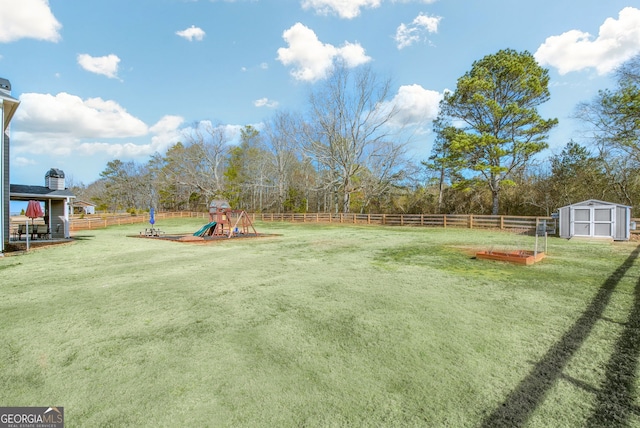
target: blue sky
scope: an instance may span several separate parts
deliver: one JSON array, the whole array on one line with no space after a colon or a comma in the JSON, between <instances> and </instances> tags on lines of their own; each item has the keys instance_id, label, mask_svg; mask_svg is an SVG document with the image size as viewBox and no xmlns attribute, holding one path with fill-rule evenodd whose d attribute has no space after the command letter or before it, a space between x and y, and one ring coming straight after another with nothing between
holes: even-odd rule
<instances>
[{"instance_id":1,"label":"blue sky","mask_svg":"<svg viewBox=\"0 0 640 428\"><path fill-rule=\"evenodd\" d=\"M355 67L369 64L379 76L392 78L395 100L403 109L403 115L425 128L411 145L416 160L428 157L433 136L428 132L443 91L455 89L456 80L471 68L473 61L506 48L530 51L551 74L551 100L539 109L545 117L557 117L561 124L550 134L548 155L561 149L571 138L581 142L580 125L570 118L577 103L591 99L600 88L612 87L611 70L640 51L640 1L622 0L224 0L0 0L0 76L12 82L12 95L22 101L11 125L11 182L18 184L44 184L44 174L53 167L62 169L74 184L94 182L110 160L146 162L154 152L162 153L194 125L205 120L228 129L231 137L243 125L259 126L277 110L304 111L309 92L324 79L334 61L341 59Z\"/></svg>"}]
</instances>

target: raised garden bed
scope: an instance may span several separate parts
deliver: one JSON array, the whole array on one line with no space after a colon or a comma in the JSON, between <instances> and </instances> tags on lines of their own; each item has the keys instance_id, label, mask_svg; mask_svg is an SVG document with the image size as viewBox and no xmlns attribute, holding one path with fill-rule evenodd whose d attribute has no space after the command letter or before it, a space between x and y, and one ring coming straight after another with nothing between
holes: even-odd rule
<instances>
[{"instance_id":1,"label":"raised garden bed","mask_svg":"<svg viewBox=\"0 0 640 428\"><path fill-rule=\"evenodd\" d=\"M519 264L527 265L531 265L543 259L545 256L544 252L538 252L536 255L533 251L519 250L509 252L491 251L482 251L476 253L476 258L480 259L484 259L502 261Z\"/></svg>"}]
</instances>

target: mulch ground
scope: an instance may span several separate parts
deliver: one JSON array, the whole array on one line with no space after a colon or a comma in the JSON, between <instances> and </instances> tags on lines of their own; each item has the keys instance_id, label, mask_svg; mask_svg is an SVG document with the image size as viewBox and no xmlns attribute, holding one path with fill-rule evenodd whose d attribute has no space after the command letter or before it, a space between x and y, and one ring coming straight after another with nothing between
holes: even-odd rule
<instances>
[{"instance_id":1,"label":"mulch ground","mask_svg":"<svg viewBox=\"0 0 640 428\"><path fill-rule=\"evenodd\" d=\"M130 237L139 238L177 242L195 244L208 244L240 239L253 239L280 236L276 234L267 234L260 233L256 234L240 234L229 237L225 235L205 236L201 237L190 234L170 235L167 234L158 236L147 236L143 234L137 235L129 235Z\"/></svg>"}]
</instances>

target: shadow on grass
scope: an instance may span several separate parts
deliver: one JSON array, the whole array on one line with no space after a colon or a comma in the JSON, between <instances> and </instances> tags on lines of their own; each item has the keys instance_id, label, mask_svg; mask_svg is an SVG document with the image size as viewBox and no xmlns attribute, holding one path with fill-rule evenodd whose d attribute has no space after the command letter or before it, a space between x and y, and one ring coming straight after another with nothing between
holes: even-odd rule
<instances>
[{"instance_id":1,"label":"shadow on grass","mask_svg":"<svg viewBox=\"0 0 640 428\"><path fill-rule=\"evenodd\" d=\"M586 426L597 426L618 427L627 426L630 413L640 414L640 409L634 404L635 376L640 350L640 277L636 283L634 294L634 303L623 331L616 343L612 354L606 366L605 379L596 393L595 411L588 421Z\"/></svg>"},{"instance_id":2,"label":"shadow on grass","mask_svg":"<svg viewBox=\"0 0 640 428\"><path fill-rule=\"evenodd\" d=\"M597 321L601 318L613 292L620 280L632 266L640 253L640 245L628 257L604 282L588 307L558 342L554 344L536 364L532 370L493 412L483 420L481 427L519 427L526 423L535 409L541 404L548 392L562 375L562 371L571 358L588 337ZM607 368L605 385L597 392L596 410L590 421L592 425L601 425L613 417L626 419L631 408L634 374L639 347L637 325L640 321L639 283L636 287L636 301L629 321L622 336L618 342ZM635 343L625 343L631 340ZM617 378L624 377L624 381ZM627 361L630 356L632 361Z\"/></svg>"},{"instance_id":3,"label":"shadow on grass","mask_svg":"<svg viewBox=\"0 0 640 428\"><path fill-rule=\"evenodd\" d=\"M95 237L95 235L74 235L72 239L77 241L94 239Z\"/></svg>"}]
</instances>

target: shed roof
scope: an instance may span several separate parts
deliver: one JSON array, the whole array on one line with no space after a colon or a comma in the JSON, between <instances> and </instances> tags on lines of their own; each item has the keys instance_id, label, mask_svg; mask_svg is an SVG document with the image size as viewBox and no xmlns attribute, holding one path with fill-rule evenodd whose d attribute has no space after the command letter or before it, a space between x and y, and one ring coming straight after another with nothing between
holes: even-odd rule
<instances>
[{"instance_id":1,"label":"shed roof","mask_svg":"<svg viewBox=\"0 0 640 428\"><path fill-rule=\"evenodd\" d=\"M588 206L599 205L604 206L608 205L609 206L613 206L613 205L627 208L631 208L631 207L627 205L610 202L603 201L594 199L591 199L572 204L562 207L560 208L565 208L579 206Z\"/></svg>"}]
</instances>

